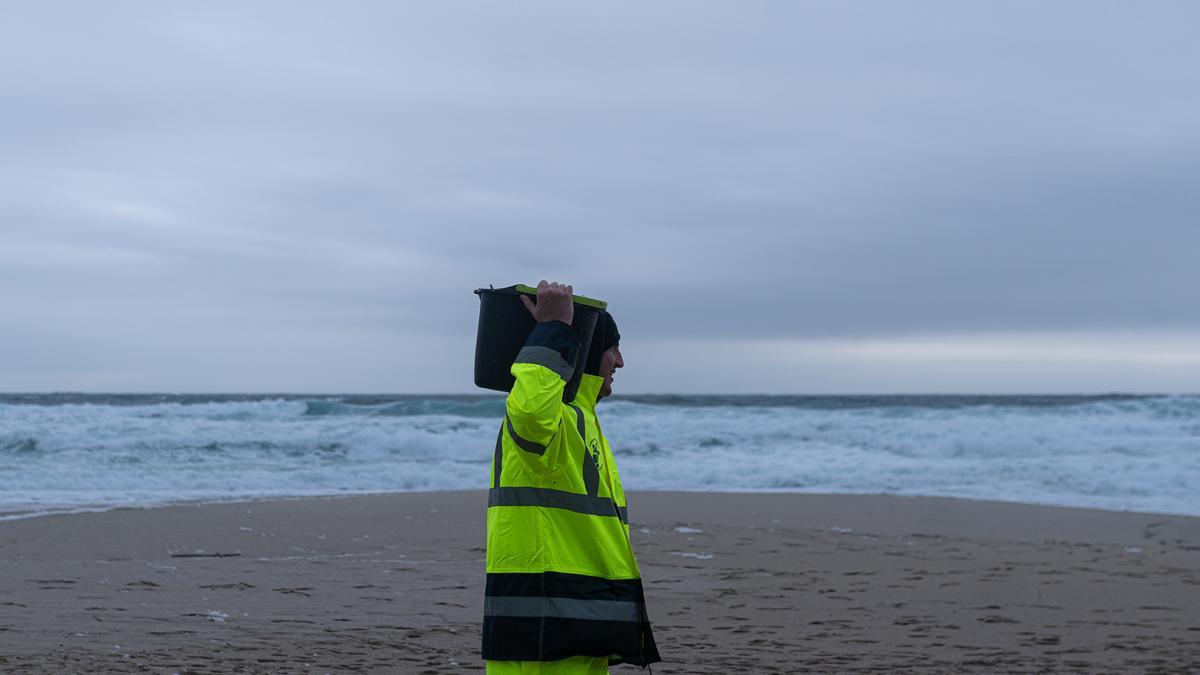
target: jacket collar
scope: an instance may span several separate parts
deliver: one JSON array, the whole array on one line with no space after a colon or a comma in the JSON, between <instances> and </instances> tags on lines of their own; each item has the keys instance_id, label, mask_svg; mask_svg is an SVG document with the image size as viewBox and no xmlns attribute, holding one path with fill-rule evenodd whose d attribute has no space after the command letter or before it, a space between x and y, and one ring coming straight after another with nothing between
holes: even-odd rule
<instances>
[{"instance_id":1,"label":"jacket collar","mask_svg":"<svg viewBox=\"0 0 1200 675\"><path fill-rule=\"evenodd\" d=\"M581 379L576 395L573 401L575 405L588 409L594 409L598 401L599 393L604 381L601 377L588 374L584 374Z\"/></svg>"}]
</instances>

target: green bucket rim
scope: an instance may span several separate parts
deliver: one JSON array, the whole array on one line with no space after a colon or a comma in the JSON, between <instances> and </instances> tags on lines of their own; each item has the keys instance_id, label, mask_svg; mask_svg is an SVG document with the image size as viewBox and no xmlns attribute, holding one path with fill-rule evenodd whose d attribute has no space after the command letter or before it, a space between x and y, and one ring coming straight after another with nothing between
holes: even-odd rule
<instances>
[{"instance_id":1,"label":"green bucket rim","mask_svg":"<svg viewBox=\"0 0 1200 675\"><path fill-rule=\"evenodd\" d=\"M596 299L581 295L573 294L573 299L574 303L579 304L601 310L607 310L607 302L602 300ZM519 284L515 286L517 291L536 297L537 289L527 285Z\"/></svg>"},{"instance_id":2,"label":"green bucket rim","mask_svg":"<svg viewBox=\"0 0 1200 675\"><path fill-rule=\"evenodd\" d=\"M522 284L517 284L513 286L501 288L476 289L474 293L479 294L490 292L500 292L511 291L536 297L537 289L534 287ZM573 294L573 303L603 311L607 309L608 304L606 301L592 298L576 294Z\"/></svg>"}]
</instances>

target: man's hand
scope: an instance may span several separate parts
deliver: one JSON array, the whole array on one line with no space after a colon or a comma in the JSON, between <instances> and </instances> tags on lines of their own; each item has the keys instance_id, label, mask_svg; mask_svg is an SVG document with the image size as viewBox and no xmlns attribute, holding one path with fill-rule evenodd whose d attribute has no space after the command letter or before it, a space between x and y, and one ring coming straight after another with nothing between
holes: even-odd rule
<instances>
[{"instance_id":1,"label":"man's hand","mask_svg":"<svg viewBox=\"0 0 1200 675\"><path fill-rule=\"evenodd\" d=\"M558 320L570 325L573 319L573 286L541 280L537 287L536 304L523 294L519 296L527 309L536 321L541 322Z\"/></svg>"}]
</instances>

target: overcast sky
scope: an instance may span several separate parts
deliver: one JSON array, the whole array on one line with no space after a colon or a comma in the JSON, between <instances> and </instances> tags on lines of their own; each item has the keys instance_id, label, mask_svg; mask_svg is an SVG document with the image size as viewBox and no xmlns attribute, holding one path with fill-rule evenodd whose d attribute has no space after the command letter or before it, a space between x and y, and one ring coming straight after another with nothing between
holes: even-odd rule
<instances>
[{"instance_id":1,"label":"overcast sky","mask_svg":"<svg viewBox=\"0 0 1200 675\"><path fill-rule=\"evenodd\" d=\"M0 38L0 391L470 392L479 286L557 279L611 303L628 367L617 376L616 392L997 392L1198 391L1200 379L1200 5L1190 2L681 2L440 2L6 3Z\"/></svg>"}]
</instances>

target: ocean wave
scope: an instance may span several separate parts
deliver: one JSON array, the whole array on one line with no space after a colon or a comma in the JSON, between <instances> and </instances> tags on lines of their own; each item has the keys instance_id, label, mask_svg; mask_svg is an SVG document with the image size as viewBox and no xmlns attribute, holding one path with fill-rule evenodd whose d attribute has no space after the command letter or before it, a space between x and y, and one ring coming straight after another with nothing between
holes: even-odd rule
<instances>
[{"instance_id":1,"label":"ocean wave","mask_svg":"<svg viewBox=\"0 0 1200 675\"><path fill-rule=\"evenodd\" d=\"M310 416L351 415L413 417L418 416L440 415L479 418L494 418L504 414L504 402L502 398L495 397L486 399L464 401L448 398L426 399L415 399L374 403L342 399L318 399L305 401L306 408L304 414Z\"/></svg>"},{"instance_id":2,"label":"ocean wave","mask_svg":"<svg viewBox=\"0 0 1200 675\"><path fill-rule=\"evenodd\" d=\"M830 404L842 397L745 397L724 405L730 397L628 397L602 403L601 417L628 489L723 490L918 494L1164 512L1200 514L1193 492L1200 476L1200 397L1073 397L1049 402L1045 397L851 397L841 408ZM0 399L0 511L160 503L183 499L223 499L435 489L478 489L485 486L504 399L494 396L435 397L341 396L61 398L49 401Z\"/></svg>"},{"instance_id":3,"label":"ocean wave","mask_svg":"<svg viewBox=\"0 0 1200 675\"><path fill-rule=\"evenodd\" d=\"M16 435L8 438L4 438L0 437L0 453L25 454L35 453L39 451L38 439L28 436Z\"/></svg>"}]
</instances>

